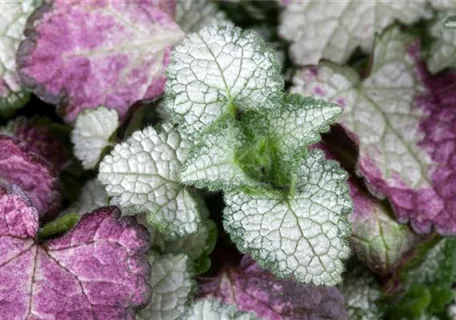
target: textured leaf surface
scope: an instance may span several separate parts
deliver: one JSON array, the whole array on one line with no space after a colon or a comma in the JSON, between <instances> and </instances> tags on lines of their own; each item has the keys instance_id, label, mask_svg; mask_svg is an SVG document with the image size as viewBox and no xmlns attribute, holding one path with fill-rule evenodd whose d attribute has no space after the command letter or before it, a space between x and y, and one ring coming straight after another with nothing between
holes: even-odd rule
<instances>
[{"instance_id":1,"label":"textured leaf surface","mask_svg":"<svg viewBox=\"0 0 456 320\"><path fill-rule=\"evenodd\" d=\"M60 204L59 182L56 170L44 159L30 150L27 144L15 138L0 134L0 180L9 184L15 184L25 191L32 203L39 213L41 218L49 218L57 214Z\"/></svg>"},{"instance_id":2,"label":"textured leaf surface","mask_svg":"<svg viewBox=\"0 0 456 320\"><path fill-rule=\"evenodd\" d=\"M430 71L436 73L446 68L456 66L456 30L445 26L447 15L440 14L438 19L430 28L430 35L435 38L432 44L428 54L427 64ZM456 4L452 9L456 12Z\"/></svg>"},{"instance_id":3,"label":"textured leaf surface","mask_svg":"<svg viewBox=\"0 0 456 320\"><path fill-rule=\"evenodd\" d=\"M110 145L109 139L117 129L119 125L118 115L116 111L101 107L94 110L87 110L79 114L76 120L72 135L72 141L74 145L74 150L76 157L82 162L84 169L92 169L97 165L104 148Z\"/></svg>"},{"instance_id":4,"label":"textured leaf surface","mask_svg":"<svg viewBox=\"0 0 456 320\"><path fill-rule=\"evenodd\" d=\"M186 139L182 139L178 131L169 124L165 124L157 130L151 127L136 132L124 142L117 145L111 153L101 161L98 179L106 186L106 190L109 196L115 197L118 205L127 208L132 208L137 212L146 212L148 221L166 235L172 238L181 237L196 232L200 221L201 202L196 195L185 188L180 182L179 173L182 163L186 157L189 145Z\"/></svg>"},{"instance_id":5,"label":"textured leaf surface","mask_svg":"<svg viewBox=\"0 0 456 320\"><path fill-rule=\"evenodd\" d=\"M378 304L379 301L382 296L379 286L371 275L365 271L356 269L348 274L341 289L344 296L350 320L379 320L383 319L383 312Z\"/></svg>"},{"instance_id":6,"label":"textured leaf surface","mask_svg":"<svg viewBox=\"0 0 456 320\"><path fill-rule=\"evenodd\" d=\"M364 177L371 191L378 197L388 196L400 223L410 220L417 233L429 232L433 225L441 234L454 234L456 229L454 193L455 171L453 152L455 145L453 121L456 117L455 101L451 92L456 80L456 75L451 73L435 77L429 76L418 61L418 47L415 40L401 33L398 28L390 28L378 41L370 76L361 82L354 71L346 67L340 67L327 63L322 64L319 68L308 68L301 71L294 79L295 84L293 91L320 97L339 104L346 109L341 123L359 147L358 173Z\"/></svg>"},{"instance_id":7,"label":"textured leaf surface","mask_svg":"<svg viewBox=\"0 0 456 320\"><path fill-rule=\"evenodd\" d=\"M150 284L153 292L151 302L143 309L138 312L138 320L152 320L173 320L177 319L184 313L186 305L190 299L190 295L194 285L189 269L188 256L184 254L180 254L176 255L170 254L162 256L153 252L149 252L149 262L151 266Z\"/></svg>"},{"instance_id":8,"label":"textured leaf surface","mask_svg":"<svg viewBox=\"0 0 456 320\"><path fill-rule=\"evenodd\" d=\"M20 42L24 38L23 33L27 18L32 12L40 1L28 0L4 1L0 2L0 65L0 115L7 115L27 102L29 95L22 87L17 72L15 55Z\"/></svg>"},{"instance_id":9,"label":"textured leaf surface","mask_svg":"<svg viewBox=\"0 0 456 320\"><path fill-rule=\"evenodd\" d=\"M197 32L204 27L215 24L226 24L228 23L223 12L219 10L216 4L208 0L194 0L190 1L186 0L178 0L176 10L176 21L184 32L188 33Z\"/></svg>"},{"instance_id":10,"label":"textured leaf surface","mask_svg":"<svg viewBox=\"0 0 456 320\"><path fill-rule=\"evenodd\" d=\"M242 148L244 138L241 130L234 121L228 120L224 122L216 124L205 132L195 144L183 166L181 172L181 178L183 183L190 185L194 185L200 188L206 188L210 190L220 190L218 189L230 190L237 189L241 187L257 187L261 186L261 182L257 181L251 177L244 171L236 160L236 156L238 149Z\"/></svg>"},{"instance_id":11,"label":"textured leaf surface","mask_svg":"<svg viewBox=\"0 0 456 320\"><path fill-rule=\"evenodd\" d=\"M105 207L83 217L75 228L65 236L42 243L36 242L34 238L38 229L38 213L19 196L14 194L2 194L0 198L0 298L0 317L4 319L73 319L77 318L90 319L123 319L132 318L134 308L147 302L150 297L150 289L147 283L150 271L144 254L148 247L148 236L146 230L136 224L131 218L117 220L118 210L113 207Z\"/></svg>"},{"instance_id":12,"label":"textured leaf surface","mask_svg":"<svg viewBox=\"0 0 456 320\"><path fill-rule=\"evenodd\" d=\"M168 81L166 85L167 100L165 107L171 114L175 122L179 123L181 132L192 139L224 115L230 112L236 112L237 108L244 110L253 109L273 109L281 96L283 82L274 52L265 46L260 37L250 31L242 31L238 28L228 26L226 27L207 27L195 34L188 35L173 51L170 65L168 69Z\"/></svg>"},{"instance_id":13,"label":"textured leaf surface","mask_svg":"<svg viewBox=\"0 0 456 320\"><path fill-rule=\"evenodd\" d=\"M341 64L346 62L355 49L359 47L366 52L370 52L373 46L375 34L380 32L396 20L406 24L411 24L422 18L430 18L430 12L425 0L407 0L395 2L389 1L368 1L344 0L335 2L330 0L311 0L309 1L291 1L285 7L282 13L279 33L285 39L291 41L290 54L295 63L300 65L317 64L323 58Z\"/></svg>"},{"instance_id":14,"label":"textured leaf surface","mask_svg":"<svg viewBox=\"0 0 456 320\"><path fill-rule=\"evenodd\" d=\"M54 166L56 170L61 171L68 165L70 157L70 151L66 144L65 144L67 136L65 127L55 123L52 123L48 118L38 117L28 119L24 117L18 117L8 122L6 126L0 129L0 133L13 136L27 143L30 150L39 155L48 161Z\"/></svg>"},{"instance_id":15,"label":"textured leaf surface","mask_svg":"<svg viewBox=\"0 0 456 320\"><path fill-rule=\"evenodd\" d=\"M238 266L225 266L219 274L211 278L199 278L196 296L200 298L213 298L218 299L227 304L236 305L239 310L251 312L264 319L275 320L328 319L339 320L348 319L343 297L337 288L331 287L296 284L293 280L284 280L278 279L272 274L259 267L251 258L245 255Z\"/></svg>"},{"instance_id":16,"label":"textured leaf surface","mask_svg":"<svg viewBox=\"0 0 456 320\"><path fill-rule=\"evenodd\" d=\"M225 194L226 205L224 226L242 252L250 253L264 267L283 277L292 277L299 282L333 285L342 281L343 261L348 257L349 249L346 240L350 232L346 216L351 210L351 203L345 182L348 175L334 162L326 161L322 152L313 150L301 163L297 175L298 179L295 192L289 199L278 193L248 194L241 192L234 192Z\"/></svg>"},{"instance_id":17,"label":"textured leaf surface","mask_svg":"<svg viewBox=\"0 0 456 320\"><path fill-rule=\"evenodd\" d=\"M253 315L254 314L238 311L232 306L223 304L216 300L206 299L208 300L200 300L198 301L188 308L188 310L181 320L230 320L234 319L239 320L257 320L258 318Z\"/></svg>"},{"instance_id":18,"label":"textured leaf surface","mask_svg":"<svg viewBox=\"0 0 456 320\"><path fill-rule=\"evenodd\" d=\"M128 109L135 101L147 98L155 98L162 93L165 81L164 70L167 66L170 47L180 40L183 35L180 29L167 14L147 2L104 0L96 2L76 1L57 1L52 4L41 7L28 22L27 38L22 42L18 51L18 67L22 82L44 101L64 107L62 111L67 121L73 121L82 109L95 108L101 105L118 111L122 119L125 115Z\"/></svg>"},{"instance_id":19,"label":"textured leaf surface","mask_svg":"<svg viewBox=\"0 0 456 320\"><path fill-rule=\"evenodd\" d=\"M370 195L360 187L360 182L353 177L348 180L350 191L350 195L353 201L353 212L348 216L351 226L352 233L349 239L351 247L362 261L373 271L380 274L386 274L393 271L405 253L411 249L418 239L407 225L400 224L393 218L393 213L385 201L381 201ZM313 146L324 151L327 159L337 159L333 153L328 149L328 144L319 143ZM348 153L349 146L342 144L343 139L338 139L339 147L344 153ZM345 155L340 153L339 158Z\"/></svg>"},{"instance_id":20,"label":"textured leaf surface","mask_svg":"<svg viewBox=\"0 0 456 320\"><path fill-rule=\"evenodd\" d=\"M271 134L280 144L281 152L286 160L298 155L306 150L305 147L320 140L320 133L325 132L329 130L329 125L335 122L336 117L342 113L342 109L336 104L330 104L322 100L318 100L311 98L305 98L293 94L287 96L282 107L275 110L268 117Z\"/></svg>"},{"instance_id":21,"label":"textured leaf surface","mask_svg":"<svg viewBox=\"0 0 456 320\"><path fill-rule=\"evenodd\" d=\"M94 210L99 207L108 206L108 196L102 183L96 179L88 181L82 188L78 200L65 210L65 213L77 213L81 215L85 214Z\"/></svg>"}]
</instances>

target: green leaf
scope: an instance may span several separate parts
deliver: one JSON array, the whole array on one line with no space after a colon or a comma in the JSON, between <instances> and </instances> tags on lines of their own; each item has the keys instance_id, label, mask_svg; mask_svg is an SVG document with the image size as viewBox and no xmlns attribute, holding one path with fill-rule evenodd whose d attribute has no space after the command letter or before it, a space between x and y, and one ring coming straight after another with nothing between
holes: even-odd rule
<instances>
[{"instance_id":1,"label":"green leaf","mask_svg":"<svg viewBox=\"0 0 456 320\"><path fill-rule=\"evenodd\" d=\"M75 213L70 213L72 214L67 214L47 224L43 227L39 229L37 237L40 241L48 239L65 233L73 228L80 219L80 215Z\"/></svg>"},{"instance_id":2,"label":"green leaf","mask_svg":"<svg viewBox=\"0 0 456 320\"><path fill-rule=\"evenodd\" d=\"M312 151L302 161L298 170L295 190L286 198L279 192L248 193L242 192L229 192L225 194L226 208L224 214L224 226L241 251L252 255L260 265L282 277L292 277L299 282L332 285L342 282L343 261L350 254L346 239L351 231L346 216L353 209L346 183L347 175L336 162L326 160L321 151Z\"/></svg>"}]
</instances>

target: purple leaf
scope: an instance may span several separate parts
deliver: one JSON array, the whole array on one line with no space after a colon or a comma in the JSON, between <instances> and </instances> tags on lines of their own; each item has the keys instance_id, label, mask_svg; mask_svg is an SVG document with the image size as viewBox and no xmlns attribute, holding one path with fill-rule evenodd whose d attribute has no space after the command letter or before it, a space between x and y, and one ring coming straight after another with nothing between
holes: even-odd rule
<instances>
[{"instance_id":1,"label":"purple leaf","mask_svg":"<svg viewBox=\"0 0 456 320\"><path fill-rule=\"evenodd\" d=\"M0 306L0 319L32 319L36 320L53 319L67 320L74 319L120 319L134 319L133 308L146 304L150 296L150 289L147 283L149 272L149 266L143 254L147 251L149 238L146 230L140 226L131 218L117 220L120 211L114 207L104 207L84 216L77 225L66 236L41 243L35 240L38 228L38 214L35 208L31 207L18 195L0 192Z\"/></svg>"},{"instance_id":2,"label":"purple leaf","mask_svg":"<svg viewBox=\"0 0 456 320\"><path fill-rule=\"evenodd\" d=\"M236 305L239 310L253 312L258 316L270 320L309 320L318 319L339 320L348 319L347 313L344 307L344 298L336 287L319 286L298 284L291 280L278 279L272 274L259 267L250 257L244 256L239 265L226 267L217 275L212 278L200 278L197 293L197 298L217 298L227 304Z\"/></svg>"},{"instance_id":3,"label":"purple leaf","mask_svg":"<svg viewBox=\"0 0 456 320\"><path fill-rule=\"evenodd\" d=\"M24 190L33 205L39 213L41 218L47 219L51 218L57 214L60 206L59 179L56 171L51 164L40 156L31 151L28 145L24 142L16 138L0 134L0 182L17 185Z\"/></svg>"},{"instance_id":4,"label":"purple leaf","mask_svg":"<svg viewBox=\"0 0 456 320\"><path fill-rule=\"evenodd\" d=\"M20 45L17 57L19 73L23 84L45 101L62 107L61 111L67 121L73 121L82 109L93 108L103 105L108 108L116 109L123 118L132 104L138 100L155 98L162 93L165 81L164 71L168 63L170 47L182 38L183 33L168 15L147 1L122 1L112 0L90 1L67 1L59 0L50 5L43 5L29 18L25 32L26 38ZM169 4L165 6L169 12Z\"/></svg>"},{"instance_id":5,"label":"purple leaf","mask_svg":"<svg viewBox=\"0 0 456 320\"><path fill-rule=\"evenodd\" d=\"M52 123L48 118L35 118L29 119L22 117L18 117L8 123L5 128L0 129L0 132L14 136L22 141L26 142L31 151L39 155L51 163L57 171L61 171L68 164L70 157L70 152L64 141L63 129L58 124Z\"/></svg>"},{"instance_id":6,"label":"purple leaf","mask_svg":"<svg viewBox=\"0 0 456 320\"><path fill-rule=\"evenodd\" d=\"M295 86L293 91L308 95L316 95L316 89L320 89L318 96L341 105L345 109L341 124L359 148L358 172L365 180L370 191L379 198L388 198L399 221L404 224L409 221L417 233L428 233L434 229L439 233L445 235L456 235L456 130L454 124L456 120L456 96L453 91L456 86L456 74L451 72L433 76L426 71L419 54L419 46L415 38L401 32L399 28L393 27L378 38L369 76L362 80L352 68L339 66L328 62L322 63L319 68L305 68L294 78Z\"/></svg>"}]
</instances>

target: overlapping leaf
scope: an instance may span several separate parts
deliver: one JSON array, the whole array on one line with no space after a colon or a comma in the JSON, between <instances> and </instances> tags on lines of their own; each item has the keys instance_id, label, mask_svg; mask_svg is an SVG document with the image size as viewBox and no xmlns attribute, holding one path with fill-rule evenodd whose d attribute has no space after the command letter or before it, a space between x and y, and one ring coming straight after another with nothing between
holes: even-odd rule
<instances>
[{"instance_id":1,"label":"overlapping leaf","mask_svg":"<svg viewBox=\"0 0 456 320\"><path fill-rule=\"evenodd\" d=\"M0 2L0 48L1 52L0 57L0 116L8 115L12 112L26 103L29 99L29 95L23 88L21 84L17 73L16 60L16 51L20 42L24 38L23 31L28 17L38 5L42 1L30 0L20 0L16 1L4 1Z\"/></svg>"},{"instance_id":2,"label":"overlapping leaf","mask_svg":"<svg viewBox=\"0 0 456 320\"><path fill-rule=\"evenodd\" d=\"M216 300L206 299L208 300L200 300L196 302L188 308L186 314L180 320L228 320L234 319L239 320L259 320L253 314L244 312L238 311L232 306L223 304Z\"/></svg>"},{"instance_id":3,"label":"overlapping leaf","mask_svg":"<svg viewBox=\"0 0 456 320\"><path fill-rule=\"evenodd\" d=\"M101 107L94 110L87 110L78 115L72 135L72 141L74 145L74 150L75 154L82 163L82 164L85 169L89 169L93 168L97 165L104 148L110 145L109 139L112 136L119 126L118 115L116 111Z\"/></svg>"},{"instance_id":4,"label":"overlapping leaf","mask_svg":"<svg viewBox=\"0 0 456 320\"><path fill-rule=\"evenodd\" d=\"M346 215L352 210L346 183L347 174L334 162L326 161L321 151L311 151L299 166L295 191L291 196L284 198L281 193L269 193L249 194L242 192L232 192L224 194L226 205L224 226L242 252L250 253L261 265L282 277L292 277L299 282L332 285L342 281L343 261L348 257L349 249L346 240L350 232Z\"/></svg>"},{"instance_id":5,"label":"overlapping leaf","mask_svg":"<svg viewBox=\"0 0 456 320\"><path fill-rule=\"evenodd\" d=\"M454 234L456 230L454 215L454 190L455 172L452 157L454 146L454 127L452 123L456 116L451 89L456 81L456 77L453 73L431 78L419 62L419 47L414 39L400 32L395 26L378 38L370 74L367 78L361 81L356 73L348 67L341 67L328 63L322 63L319 68L305 68L295 78L293 91L322 98L337 103L346 109L341 123L360 148L358 172L364 177L371 191L379 197L388 197L400 222L410 221L417 232L429 232L433 225L441 234Z\"/></svg>"},{"instance_id":6,"label":"overlapping leaf","mask_svg":"<svg viewBox=\"0 0 456 320\"><path fill-rule=\"evenodd\" d=\"M40 156L31 151L26 143L16 138L0 134L0 182L17 185L25 191L31 202L38 212L41 218L47 219L56 215L60 206L60 202L59 181L57 172L50 163Z\"/></svg>"},{"instance_id":7,"label":"overlapping leaf","mask_svg":"<svg viewBox=\"0 0 456 320\"><path fill-rule=\"evenodd\" d=\"M192 290L194 285L189 268L188 256L184 254L178 254L176 255L170 254L162 256L153 252L149 252L149 260L151 267L150 282L153 292L151 302L143 309L138 312L138 320L173 320L177 319L184 313L186 306L190 300Z\"/></svg>"},{"instance_id":8,"label":"overlapping leaf","mask_svg":"<svg viewBox=\"0 0 456 320\"><path fill-rule=\"evenodd\" d=\"M120 319L133 318L133 309L147 302L150 298L150 289L148 285L149 269L146 259L143 255L148 247L148 235L146 230L139 226L130 218L118 220L119 211L114 207L105 207L83 217L75 228L70 231L67 235L40 243L35 239L38 229L38 214L35 208L29 206L23 198L16 194L7 194L3 190L0 194L0 291L1 317L5 319L71 319L80 318L96 320L101 318Z\"/></svg>"},{"instance_id":9,"label":"overlapping leaf","mask_svg":"<svg viewBox=\"0 0 456 320\"><path fill-rule=\"evenodd\" d=\"M259 267L250 257L245 256L238 266L230 266L228 260L221 272L214 277L199 278L196 296L200 298L216 298L227 304L236 305L239 310L251 312L264 319L274 320L279 319L287 320L310 319L318 319L339 320L348 319L344 304L344 300L340 292L334 287L317 286L297 284L292 280L279 280L272 274Z\"/></svg>"},{"instance_id":10,"label":"overlapping leaf","mask_svg":"<svg viewBox=\"0 0 456 320\"><path fill-rule=\"evenodd\" d=\"M156 130L152 127L136 132L124 142L117 145L111 153L103 159L100 165L98 179L105 185L108 195L116 198L116 204L123 208L132 208L136 212L146 212L149 223L155 226L165 235L171 238L181 237L196 232L201 221L200 211L205 209L199 196L181 184L179 176L179 171L188 151L189 145L188 141L182 138L178 131L171 125L167 123Z\"/></svg>"},{"instance_id":11,"label":"overlapping leaf","mask_svg":"<svg viewBox=\"0 0 456 320\"><path fill-rule=\"evenodd\" d=\"M206 26L216 24L226 24L228 23L223 12L218 9L217 4L207 0L194 0L190 1L184 0L178 0L176 10L176 21L185 33L198 32L201 29Z\"/></svg>"},{"instance_id":12,"label":"overlapping leaf","mask_svg":"<svg viewBox=\"0 0 456 320\"><path fill-rule=\"evenodd\" d=\"M181 133L193 140L202 132L225 115L250 110L274 109L280 100L283 87L283 80L280 74L280 69L275 59L275 53L265 45L261 39L254 33L230 26L224 27L213 27L204 28L197 33L188 35L173 52L172 60L168 69L168 81L166 87L167 100L165 107L174 119L180 126Z\"/></svg>"},{"instance_id":13,"label":"overlapping leaf","mask_svg":"<svg viewBox=\"0 0 456 320\"><path fill-rule=\"evenodd\" d=\"M381 32L392 23L397 20L405 24L411 24L422 18L431 18L431 12L426 0L382 1L366 1L344 0L335 2L330 0L312 0L308 1L285 1L285 6L281 18L280 33L283 38L292 42L290 53L295 63L299 65L317 64L323 58L338 63L345 63L358 46L366 52L370 52L373 46L375 34Z\"/></svg>"},{"instance_id":14,"label":"overlapping leaf","mask_svg":"<svg viewBox=\"0 0 456 320\"><path fill-rule=\"evenodd\" d=\"M67 121L73 121L82 109L95 108L101 105L118 111L122 119L125 115L128 109L135 101L146 98L155 98L162 93L165 81L164 70L167 66L170 47L180 40L183 35L180 29L168 15L149 2L103 0L101 1L56 1L52 4L43 6L28 20L26 38L20 45L17 56L19 73L23 84L45 101L63 107L62 111Z\"/></svg>"}]
</instances>

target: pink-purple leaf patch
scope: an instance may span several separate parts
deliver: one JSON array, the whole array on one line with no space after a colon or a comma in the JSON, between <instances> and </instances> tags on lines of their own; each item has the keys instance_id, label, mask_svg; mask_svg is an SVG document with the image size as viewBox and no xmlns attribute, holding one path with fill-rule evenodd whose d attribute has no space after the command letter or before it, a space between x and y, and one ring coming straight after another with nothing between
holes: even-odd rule
<instances>
[{"instance_id":1,"label":"pink-purple leaf patch","mask_svg":"<svg viewBox=\"0 0 456 320\"><path fill-rule=\"evenodd\" d=\"M144 255L148 248L149 237L147 231L140 226L131 218L117 220L119 213L115 207L104 207L84 216L76 226L68 234L56 239L40 242L35 239L38 229L38 214L35 208L31 207L19 195L2 192L0 201L0 319L32 319L36 320L55 319L65 320L76 319L94 320L99 319L134 319L134 308L144 305L150 299L150 288L148 284L149 267Z\"/></svg>"},{"instance_id":2,"label":"pink-purple leaf patch","mask_svg":"<svg viewBox=\"0 0 456 320\"><path fill-rule=\"evenodd\" d=\"M56 170L60 171L68 165L70 160L70 152L65 143L66 136L65 128L59 124L53 123L48 118L40 118L38 117L30 119L22 117L18 117L8 123L4 128L0 128L0 133L4 133L15 137L27 143L31 151L39 155L51 163Z\"/></svg>"},{"instance_id":3,"label":"pink-purple leaf patch","mask_svg":"<svg viewBox=\"0 0 456 320\"><path fill-rule=\"evenodd\" d=\"M216 298L227 304L236 305L238 310L252 312L262 319L273 320L304 320L319 319L338 320L349 319L344 306L344 299L338 289L333 287L298 284L292 280L279 279L262 268L248 256L244 256L238 266L225 266L219 274L211 278L200 278L196 294L198 298Z\"/></svg>"},{"instance_id":4,"label":"pink-purple leaf patch","mask_svg":"<svg viewBox=\"0 0 456 320\"><path fill-rule=\"evenodd\" d=\"M0 134L0 181L4 184L14 184L23 189L38 212L41 218L46 220L57 214L60 205L59 181L57 172L51 164L39 155L31 151L27 143L16 138Z\"/></svg>"},{"instance_id":5,"label":"pink-purple leaf patch","mask_svg":"<svg viewBox=\"0 0 456 320\"><path fill-rule=\"evenodd\" d=\"M359 145L358 173L363 176L371 192L379 198L387 197L392 205L399 222L404 223L410 221L416 232L427 233L434 229L442 235L456 235L456 159L455 155L456 141L456 132L454 124L456 117L456 102L454 91L456 84L456 74L450 73L431 77L425 69L419 55L419 47L416 40L400 31L398 27L392 27L378 38L369 77L361 80L357 73L348 67L342 67L326 62L321 64L319 68L305 68L294 78L295 86L293 91L322 98L341 105L345 110L341 123L349 135Z\"/></svg>"},{"instance_id":6,"label":"pink-purple leaf patch","mask_svg":"<svg viewBox=\"0 0 456 320\"><path fill-rule=\"evenodd\" d=\"M168 63L170 47L180 40L183 35L181 30L167 14L147 1L125 1L104 0L100 1L57 1L50 5L43 5L29 18L25 33L27 38L21 43L17 56L19 74L24 85L45 101L59 106L67 121L73 121L82 109L95 108L100 105L117 110L122 119L131 105L138 100L155 98L162 93L165 81L164 71Z\"/></svg>"}]
</instances>

